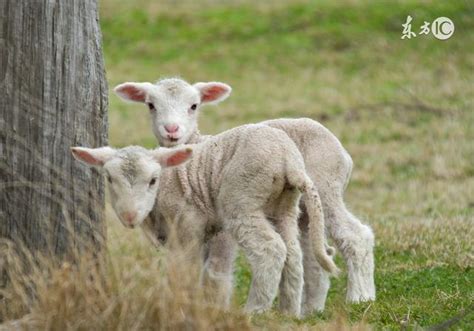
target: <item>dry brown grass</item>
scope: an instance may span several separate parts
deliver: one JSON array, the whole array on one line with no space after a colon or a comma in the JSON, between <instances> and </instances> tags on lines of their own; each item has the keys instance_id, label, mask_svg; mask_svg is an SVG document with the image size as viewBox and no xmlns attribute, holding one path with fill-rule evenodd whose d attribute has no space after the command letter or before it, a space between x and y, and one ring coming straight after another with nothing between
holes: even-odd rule
<instances>
[{"instance_id":1,"label":"dry brown grass","mask_svg":"<svg viewBox=\"0 0 474 331\"><path fill-rule=\"evenodd\" d=\"M3 257L8 259L9 285L1 291L3 305L0 310L1 319L7 322L0 326L0 330L7 330L11 328L26 329L65 330L140 330L149 329L172 330L250 330L249 318L236 309L227 312L209 302L204 289L196 285L200 269L199 264L190 263L178 252L149 255L147 259L129 256L123 259L109 258L106 266L98 264L96 260L81 256L76 264L62 263L59 267L50 259L44 257L35 259L42 262L29 263L30 271L25 273L19 260L12 251Z\"/></svg>"}]
</instances>

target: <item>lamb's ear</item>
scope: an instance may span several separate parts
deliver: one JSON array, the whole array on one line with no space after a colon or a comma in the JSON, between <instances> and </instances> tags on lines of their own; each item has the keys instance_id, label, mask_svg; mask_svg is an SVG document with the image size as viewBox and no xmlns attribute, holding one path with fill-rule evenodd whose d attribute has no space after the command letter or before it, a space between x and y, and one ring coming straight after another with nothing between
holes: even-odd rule
<instances>
[{"instance_id":1,"label":"lamb's ear","mask_svg":"<svg viewBox=\"0 0 474 331\"><path fill-rule=\"evenodd\" d=\"M145 82L145 83L126 82L122 84L118 85L114 88L114 92L123 99L131 101L144 103L148 94L154 86L152 83Z\"/></svg>"},{"instance_id":2,"label":"lamb's ear","mask_svg":"<svg viewBox=\"0 0 474 331\"><path fill-rule=\"evenodd\" d=\"M185 147L183 148L175 148L171 149L165 148L160 148L154 151L154 157L159 163L163 167L168 167L177 166L189 160L192 155L193 150L189 147Z\"/></svg>"},{"instance_id":3,"label":"lamb's ear","mask_svg":"<svg viewBox=\"0 0 474 331\"><path fill-rule=\"evenodd\" d=\"M231 94L232 88L228 85L224 83L218 82L199 82L192 85L200 92L201 98L201 102L204 104L210 103L215 104L220 102L224 100Z\"/></svg>"},{"instance_id":4,"label":"lamb's ear","mask_svg":"<svg viewBox=\"0 0 474 331\"><path fill-rule=\"evenodd\" d=\"M78 160L89 165L101 167L117 153L113 148L107 147L95 148L73 147L72 146L71 150L74 157Z\"/></svg>"}]
</instances>

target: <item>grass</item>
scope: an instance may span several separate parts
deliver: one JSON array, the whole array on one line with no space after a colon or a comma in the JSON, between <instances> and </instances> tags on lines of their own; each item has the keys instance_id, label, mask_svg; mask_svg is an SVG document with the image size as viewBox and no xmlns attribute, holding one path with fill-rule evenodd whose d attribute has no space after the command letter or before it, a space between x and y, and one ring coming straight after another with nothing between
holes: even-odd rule
<instances>
[{"instance_id":1,"label":"grass","mask_svg":"<svg viewBox=\"0 0 474 331\"><path fill-rule=\"evenodd\" d=\"M325 312L299 321L272 312L253 318L240 326L267 329L283 328L358 329L414 329L436 325L467 311L454 329L471 330L474 323L474 142L474 54L471 49L474 42L474 6L467 1L301 1L257 2L248 0L190 2L102 0L100 14L107 72L110 88L123 81L154 81L161 77L178 75L190 81L215 80L227 82L233 87L233 95L221 105L203 110L200 120L201 132L216 133L241 124L272 118L308 116L320 121L338 136L353 158L355 166L345 199L353 212L373 227L376 237L376 270L377 302L357 305L344 304L346 276L333 280ZM154 278L158 279L160 254L151 248L139 232L126 231L109 212L109 254L112 264L118 265L118 279L120 285L133 275L129 270L140 270L134 295L128 294L118 302L122 305L117 316L129 316L125 298L135 305L142 305L164 288L151 285ZM136 144L152 147L156 144L148 122L146 107L122 102L110 93L110 143L115 146ZM451 18L457 27L454 34L448 41L440 41L429 35L406 40L400 38L407 15L414 16L413 29L417 33L422 23L443 15ZM227 317L230 327L242 319L238 309L245 301L251 275L244 259L240 257L237 264L234 309ZM112 286L111 298L120 297L120 289ZM130 319L121 326L138 327ZM159 321L147 315L150 323ZM338 266L344 265L338 255ZM99 324L110 328L115 324Z\"/></svg>"},{"instance_id":2,"label":"grass","mask_svg":"<svg viewBox=\"0 0 474 331\"><path fill-rule=\"evenodd\" d=\"M0 306L0 318L7 321L0 325L0 330L146 330L152 329L169 330L208 330L212 329L227 330L250 330L249 319L238 310L225 312L214 305L207 304L207 295L206 290L196 286L195 281L199 276L200 267L198 263L189 263L179 251L158 254L150 246L137 249L121 257L121 246L115 243L106 261L106 266L83 254L74 256L77 262L73 265L64 262L58 267L50 257L44 256L39 264L31 262L28 277L22 269L22 264L16 254L6 254L10 281L9 286L1 291L2 301L9 304ZM32 299L32 287L36 296Z\"/></svg>"},{"instance_id":3,"label":"grass","mask_svg":"<svg viewBox=\"0 0 474 331\"><path fill-rule=\"evenodd\" d=\"M102 1L101 21L110 87L125 81L154 81L160 77L178 75L190 81L219 80L229 83L235 89L230 99L217 107L203 110L200 120L201 132L214 133L242 124L270 118L308 116L321 121L339 137L354 159L355 165L351 183L347 189L346 199L352 210L374 228L376 235L376 279L379 299L372 304L344 305L345 278L334 280L325 313L299 321L291 321L276 315L265 319L292 326L318 325L342 315L352 323L363 320L378 329L435 325L453 317L474 303L473 241L474 235L474 114L474 53L468 49L474 42L474 6L466 1L419 1L381 2L359 1L317 2L286 0L274 4L237 1L225 4L206 0L199 7L185 1L176 6L163 2ZM153 147L155 142L150 130L145 107L122 102L112 95L110 99L110 142L118 147L134 143ZM413 30L417 33L423 21L431 21L440 16L450 17L456 25L455 35L446 41L440 41L429 35L401 41L402 26L408 14L414 17ZM242 258L236 276L236 306L244 302L251 275ZM469 331L474 322L472 312L456 326Z\"/></svg>"}]
</instances>

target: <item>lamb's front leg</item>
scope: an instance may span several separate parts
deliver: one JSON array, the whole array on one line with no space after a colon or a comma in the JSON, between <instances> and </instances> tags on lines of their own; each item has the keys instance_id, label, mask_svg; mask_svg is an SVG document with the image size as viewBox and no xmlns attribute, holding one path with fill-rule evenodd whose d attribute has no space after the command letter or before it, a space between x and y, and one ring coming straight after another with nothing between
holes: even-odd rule
<instances>
[{"instance_id":1,"label":"lamb's front leg","mask_svg":"<svg viewBox=\"0 0 474 331\"><path fill-rule=\"evenodd\" d=\"M203 276L203 284L210 292L211 298L216 304L225 309L229 307L231 296L232 298L233 286L233 267L237 249L236 244L231 235L227 232L221 231L209 240L208 245L208 251L207 258L204 265Z\"/></svg>"},{"instance_id":2,"label":"lamb's front leg","mask_svg":"<svg viewBox=\"0 0 474 331\"><path fill-rule=\"evenodd\" d=\"M174 254L179 253L184 259L182 260L195 265L202 263L205 249L205 233L207 218L201 213L197 212L190 208L181 207L183 212L173 219L166 218L167 224L167 246Z\"/></svg>"}]
</instances>

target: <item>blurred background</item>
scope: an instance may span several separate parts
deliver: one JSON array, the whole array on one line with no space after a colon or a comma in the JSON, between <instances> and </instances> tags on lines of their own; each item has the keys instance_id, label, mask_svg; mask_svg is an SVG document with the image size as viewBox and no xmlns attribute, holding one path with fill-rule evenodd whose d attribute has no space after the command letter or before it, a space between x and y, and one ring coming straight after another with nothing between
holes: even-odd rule
<instances>
[{"instance_id":1,"label":"blurred background","mask_svg":"<svg viewBox=\"0 0 474 331\"><path fill-rule=\"evenodd\" d=\"M281 117L309 117L319 121L336 134L354 159L354 172L345 198L352 211L373 227L376 235L376 280L378 295L376 303L351 306L344 305L345 276L333 281L326 313L305 320L310 324L321 318L326 319L341 312L351 320L363 319L379 327L395 327L405 324L426 326L442 322L469 308L474 299L473 243L474 233L474 69L474 3L470 1L300 1L296 0L266 1L151 1L101 0L100 18L110 94L110 144L118 147L135 144L151 147L156 146L145 105L122 102L112 91L114 86L125 81L155 81L163 77L178 76L190 82L205 81L222 81L234 87L231 97L220 105L204 108L200 116L201 133L212 134L246 123ZM110 212L110 242L112 254L134 254L143 257L153 253L138 232L124 231ZM422 25L443 16L450 18L456 27L452 37L444 41L419 33ZM245 301L250 274L242 258L237 268L236 305ZM416 37L402 39L407 16L412 16L411 28ZM471 314L462 321L461 328L474 324L474 318Z\"/></svg>"}]
</instances>

